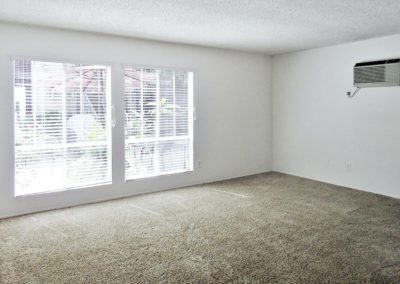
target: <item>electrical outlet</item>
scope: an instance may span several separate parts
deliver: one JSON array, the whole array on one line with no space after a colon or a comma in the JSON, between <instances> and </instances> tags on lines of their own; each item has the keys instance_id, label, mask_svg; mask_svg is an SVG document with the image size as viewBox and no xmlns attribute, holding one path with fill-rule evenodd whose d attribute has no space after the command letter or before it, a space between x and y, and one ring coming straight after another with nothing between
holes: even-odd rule
<instances>
[{"instance_id":1,"label":"electrical outlet","mask_svg":"<svg viewBox=\"0 0 400 284\"><path fill-rule=\"evenodd\" d=\"M202 164L201 160L198 160L197 163L197 169L201 169L202 165Z\"/></svg>"},{"instance_id":2,"label":"electrical outlet","mask_svg":"<svg viewBox=\"0 0 400 284\"><path fill-rule=\"evenodd\" d=\"M348 172L352 171L352 163L351 162L347 162L346 161L345 166L346 171L350 171Z\"/></svg>"}]
</instances>

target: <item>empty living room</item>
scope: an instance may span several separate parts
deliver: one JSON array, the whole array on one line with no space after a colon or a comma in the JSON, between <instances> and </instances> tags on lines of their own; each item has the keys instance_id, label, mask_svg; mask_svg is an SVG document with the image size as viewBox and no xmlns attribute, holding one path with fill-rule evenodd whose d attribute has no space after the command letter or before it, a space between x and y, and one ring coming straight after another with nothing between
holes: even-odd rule
<instances>
[{"instance_id":1,"label":"empty living room","mask_svg":"<svg viewBox=\"0 0 400 284\"><path fill-rule=\"evenodd\" d=\"M327 1L313 0L101 0L0 0L0 284L127 283L400 283L400 0Z\"/></svg>"}]
</instances>

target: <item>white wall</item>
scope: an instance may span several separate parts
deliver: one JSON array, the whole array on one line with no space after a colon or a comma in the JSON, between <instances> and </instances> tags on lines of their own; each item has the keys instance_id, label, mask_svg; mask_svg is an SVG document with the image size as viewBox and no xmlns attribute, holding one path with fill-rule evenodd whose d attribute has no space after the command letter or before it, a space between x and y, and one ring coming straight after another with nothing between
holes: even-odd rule
<instances>
[{"instance_id":1,"label":"white wall","mask_svg":"<svg viewBox=\"0 0 400 284\"><path fill-rule=\"evenodd\" d=\"M353 98L348 98L345 93L352 87L352 69L355 62L400 57L400 35L386 37L276 56L273 59L273 141L274 170L299 176L310 178L399 198L400 194L400 87L392 87L363 89Z\"/></svg>"},{"instance_id":2,"label":"white wall","mask_svg":"<svg viewBox=\"0 0 400 284\"><path fill-rule=\"evenodd\" d=\"M272 102L270 73L271 61L270 57L246 53L208 48L169 44L92 34L5 24L0 24L0 101L0 218L25 213L62 207L147 192L207 182L268 171L272 169ZM112 80L113 102L116 107L118 125L113 131L113 185L13 198L14 177L13 162L13 66L10 56L19 56L77 61L108 62L112 64ZM123 179L124 156L123 103L123 82L122 63L129 63L195 69L195 102L197 109L197 120L195 124L195 165L201 159L201 168L191 173L138 180L125 183Z\"/></svg>"}]
</instances>

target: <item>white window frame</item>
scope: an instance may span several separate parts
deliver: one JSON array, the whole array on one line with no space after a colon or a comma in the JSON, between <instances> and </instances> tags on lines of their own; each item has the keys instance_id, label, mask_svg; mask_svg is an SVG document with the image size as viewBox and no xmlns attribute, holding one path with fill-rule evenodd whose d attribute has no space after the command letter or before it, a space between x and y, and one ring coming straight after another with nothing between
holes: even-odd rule
<instances>
[{"instance_id":1,"label":"white window frame","mask_svg":"<svg viewBox=\"0 0 400 284\"><path fill-rule=\"evenodd\" d=\"M145 138L139 138L135 139L130 138L128 143L152 142L185 140L189 139L191 149L189 157L190 169L188 170L176 170L168 172L145 174L137 176L133 178L127 178L125 166L124 167L124 178L125 182L133 182L141 179L156 178L166 176L192 173L195 169L194 165L195 157L195 121L197 121L195 103L195 84L196 70L188 68L165 66L146 64L135 64L121 63L123 78L125 81L125 68L129 68L138 69L142 68L159 70L187 72L192 77L188 81L188 135L184 136ZM124 156L125 158L125 152L127 141L124 134ZM124 102L125 100L125 85L124 83L123 92ZM124 118L124 132L125 134L125 116ZM124 103L124 114L125 112L125 101Z\"/></svg>"},{"instance_id":2,"label":"white window frame","mask_svg":"<svg viewBox=\"0 0 400 284\"><path fill-rule=\"evenodd\" d=\"M31 196L44 195L59 192L76 190L111 185L114 183L114 146L113 147L115 120L113 111L114 105L113 106L112 76L114 67L114 63L98 60L100 61L76 59L54 58L50 57L32 56L27 56L13 55L8 57L12 63L13 69L12 75L13 103L13 119L12 123L13 133L13 162L14 184L13 190L14 198L23 198ZM21 194L17 194L16 189L16 136L15 129L17 121L15 115L15 72L14 65L16 60L36 61L43 62L66 64L87 65L91 65L95 66L98 65L107 67L109 71L107 74L107 80L109 83L107 86L107 104L109 107L107 110L107 130L108 134L107 139L107 143L110 161L108 165L111 177L110 181L97 183L86 185L62 188L34 193ZM83 146L89 143L87 142L74 143L74 146ZM32 149L44 147L45 146L30 146ZM60 148L64 147L62 145L56 144ZM53 148L57 148L54 144ZM93 142L88 144L93 145Z\"/></svg>"}]
</instances>

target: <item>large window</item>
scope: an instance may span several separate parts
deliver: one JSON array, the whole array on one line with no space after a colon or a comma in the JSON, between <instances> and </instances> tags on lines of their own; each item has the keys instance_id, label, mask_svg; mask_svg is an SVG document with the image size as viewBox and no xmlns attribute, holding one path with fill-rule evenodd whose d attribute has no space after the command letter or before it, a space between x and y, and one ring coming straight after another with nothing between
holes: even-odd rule
<instances>
[{"instance_id":1,"label":"large window","mask_svg":"<svg viewBox=\"0 0 400 284\"><path fill-rule=\"evenodd\" d=\"M71 64L35 61L18 59L14 61L15 143L15 195L21 195L111 183L111 146L110 107L111 94L110 87L110 68L106 66L94 65Z\"/></svg>"},{"instance_id":2,"label":"large window","mask_svg":"<svg viewBox=\"0 0 400 284\"><path fill-rule=\"evenodd\" d=\"M145 177L191 171L193 167L193 135L192 110L193 76L192 72L162 69L144 68L125 68L125 175L127 180Z\"/></svg>"}]
</instances>

